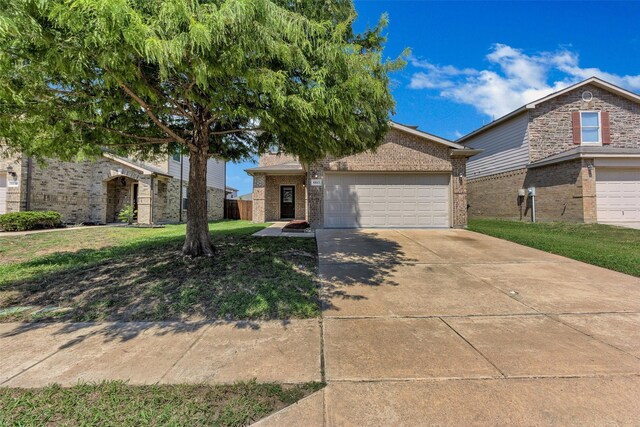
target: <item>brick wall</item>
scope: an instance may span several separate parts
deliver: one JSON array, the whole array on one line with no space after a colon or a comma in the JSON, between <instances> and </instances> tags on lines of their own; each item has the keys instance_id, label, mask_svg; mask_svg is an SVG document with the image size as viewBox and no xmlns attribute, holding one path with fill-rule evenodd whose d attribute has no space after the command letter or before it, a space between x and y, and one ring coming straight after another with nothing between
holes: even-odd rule
<instances>
[{"instance_id":1,"label":"brick wall","mask_svg":"<svg viewBox=\"0 0 640 427\"><path fill-rule=\"evenodd\" d=\"M476 179L472 179L468 181L468 200L469 208L468 213L470 218L492 217L510 219L522 219L526 213L524 210L526 206L518 204L518 189L524 188L524 182L527 171L527 168L514 171L506 172Z\"/></svg>"},{"instance_id":2,"label":"brick wall","mask_svg":"<svg viewBox=\"0 0 640 427\"><path fill-rule=\"evenodd\" d=\"M529 113L529 130L530 158L531 162L575 148L572 138L571 118L571 112L584 110L601 111L608 111L610 115L611 141L611 147L630 148L640 148L640 105L617 95L592 85L586 85L559 96L539 105ZM581 99L583 91L590 91L593 95L592 101L586 102Z\"/></svg>"},{"instance_id":3,"label":"brick wall","mask_svg":"<svg viewBox=\"0 0 640 427\"><path fill-rule=\"evenodd\" d=\"M183 190L180 192L180 180L176 178L170 178L157 181L154 199L154 221L159 222L178 222L180 219L180 211L182 211L182 221L186 223L187 217L187 210L182 208L182 195L187 195L188 182L183 180L182 185ZM224 200L225 194L224 190L212 187L207 187L208 220L221 220L224 216Z\"/></svg>"},{"instance_id":4,"label":"brick wall","mask_svg":"<svg viewBox=\"0 0 640 427\"><path fill-rule=\"evenodd\" d=\"M109 179L117 175L116 169L121 169L125 174L124 179L136 179L141 176L138 172L115 163L105 158L92 162L65 162L58 160L50 159L43 163L36 163L32 170L32 182L30 196L30 210L53 210L61 213L65 222L76 223L87 222L102 223L113 220L107 217L107 194ZM20 184L25 185L26 179ZM110 189L114 189L113 182Z\"/></svg>"},{"instance_id":5,"label":"brick wall","mask_svg":"<svg viewBox=\"0 0 640 427\"><path fill-rule=\"evenodd\" d=\"M537 168L517 170L471 180L468 184L469 216L473 218L490 217L531 221L531 198L525 197L519 204L518 189L536 187L536 219L541 222L550 221L591 222L595 221L595 176L588 170L587 162L576 160Z\"/></svg>"},{"instance_id":6,"label":"brick wall","mask_svg":"<svg viewBox=\"0 0 640 427\"><path fill-rule=\"evenodd\" d=\"M295 156L290 155L282 153L276 154L267 153L259 157L259 167L269 166L287 163L291 162L296 161Z\"/></svg>"},{"instance_id":7,"label":"brick wall","mask_svg":"<svg viewBox=\"0 0 640 427\"><path fill-rule=\"evenodd\" d=\"M447 172L452 170L451 160L449 154L449 148L441 144L425 142L423 138L394 129L391 129L386 135L384 143L374 152L367 152L341 158L327 158L322 163L325 170L338 171L342 170L355 171L425 171L434 172L438 171Z\"/></svg>"},{"instance_id":8,"label":"brick wall","mask_svg":"<svg viewBox=\"0 0 640 427\"><path fill-rule=\"evenodd\" d=\"M266 222L265 199L266 177L264 174L256 174L253 178L253 188L252 199L253 203L252 207L253 211L252 214L253 222L258 223L262 223Z\"/></svg>"},{"instance_id":9,"label":"brick wall","mask_svg":"<svg viewBox=\"0 0 640 427\"><path fill-rule=\"evenodd\" d=\"M465 227L467 224L467 213L468 195L467 197L468 185L466 175L466 163L467 159L457 157L452 159L452 175L451 182L453 199L452 202L452 226L456 228Z\"/></svg>"},{"instance_id":10,"label":"brick wall","mask_svg":"<svg viewBox=\"0 0 640 427\"><path fill-rule=\"evenodd\" d=\"M140 222L172 222L178 220L180 202L179 179L143 175L138 171L106 158L100 158L95 161L71 162L50 159L43 163L32 162L31 187L29 205L29 210L54 210L62 213L64 222L73 223L89 222L100 223L116 221L117 212L126 204L131 202L131 182L138 182L138 217ZM9 162L19 176L19 187L8 189L8 211L26 210L27 160L8 161L0 159L0 170L5 170ZM208 190L209 212L209 220L223 219L224 189L210 188ZM187 219L184 211L183 220Z\"/></svg>"}]
</instances>

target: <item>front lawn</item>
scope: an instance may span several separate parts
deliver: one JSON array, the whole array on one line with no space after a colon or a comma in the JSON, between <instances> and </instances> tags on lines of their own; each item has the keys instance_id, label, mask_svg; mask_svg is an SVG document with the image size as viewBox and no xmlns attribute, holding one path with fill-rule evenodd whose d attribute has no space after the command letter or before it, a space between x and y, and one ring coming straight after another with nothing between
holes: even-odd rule
<instances>
[{"instance_id":1,"label":"front lawn","mask_svg":"<svg viewBox=\"0 0 640 427\"><path fill-rule=\"evenodd\" d=\"M505 220L485 219L473 219L468 221L470 230L486 234L591 264L628 274L640 277L640 230L599 224L545 223L529 223Z\"/></svg>"},{"instance_id":2,"label":"front lawn","mask_svg":"<svg viewBox=\"0 0 640 427\"><path fill-rule=\"evenodd\" d=\"M314 239L294 238L258 238L250 236L267 225L242 221L223 221L210 224L210 229L217 253L214 258L190 259L179 254L185 231L185 225L172 225L154 229L115 227L100 227L17 236L0 237L0 321L134 321L236 319L279 319L291 317L307 318L319 315L317 291L317 253Z\"/></svg>"},{"instance_id":3,"label":"front lawn","mask_svg":"<svg viewBox=\"0 0 640 427\"><path fill-rule=\"evenodd\" d=\"M315 383L296 385L261 384L253 382L230 385L165 385L131 386L121 382L105 382L98 384L84 384L69 388L65 388L55 385L40 389L22 389L0 388L0 425L30 426L51 425L82 426L94 425L125 426L157 426L161 425L190 426L245 426L293 403L321 388L323 384Z\"/></svg>"}]
</instances>

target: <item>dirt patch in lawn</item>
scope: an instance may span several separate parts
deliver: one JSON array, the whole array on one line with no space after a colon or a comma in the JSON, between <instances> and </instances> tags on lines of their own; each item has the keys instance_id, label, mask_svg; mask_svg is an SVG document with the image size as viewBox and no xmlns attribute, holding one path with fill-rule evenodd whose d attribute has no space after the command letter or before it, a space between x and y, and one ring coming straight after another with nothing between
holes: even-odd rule
<instances>
[{"instance_id":1,"label":"dirt patch in lawn","mask_svg":"<svg viewBox=\"0 0 640 427\"><path fill-rule=\"evenodd\" d=\"M277 238L256 238L244 233L213 233L216 250L215 258L190 259L179 254L183 237L169 237L158 240L102 249L84 249L75 252L52 254L15 266L24 269L25 275L12 271L13 280L4 280L0 286L0 321L148 321L171 320L191 321L217 319L280 319L292 317L305 318L319 316L319 309L317 288L317 253L314 239Z\"/></svg>"}]
</instances>

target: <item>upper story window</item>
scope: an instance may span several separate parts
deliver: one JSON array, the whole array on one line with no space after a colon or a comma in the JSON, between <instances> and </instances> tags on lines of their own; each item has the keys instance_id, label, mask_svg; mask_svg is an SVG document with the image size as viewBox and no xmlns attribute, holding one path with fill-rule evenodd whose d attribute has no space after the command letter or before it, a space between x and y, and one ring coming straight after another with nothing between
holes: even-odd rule
<instances>
[{"instance_id":1,"label":"upper story window","mask_svg":"<svg viewBox=\"0 0 640 427\"><path fill-rule=\"evenodd\" d=\"M176 150L172 155L171 159L177 162L180 162L181 153L180 152Z\"/></svg>"},{"instance_id":2,"label":"upper story window","mask_svg":"<svg viewBox=\"0 0 640 427\"><path fill-rule=\"evenodd\" d=\"M600 144L601 142L600 112L592 112L584 111L580 113L581 117L581 144Z\"/></svg>"},{"instance_id":3,"label":"upper story window","mask_svg":"<svg viewBox=\"0 0 640 427\"><path fill-rule=\"evenodd\" d=\"M271 154L280 154L279 145L275 143L273 143L269 145L269 147L268 152Z\"/></svg>"},{"instance_id":4,"label":"upper story window","mask_svg":"<svg viewBox=\"0 0 640 427\"><path fill-rule=\"evenodd\" d=\"M610 116L609 112L605 111L573 111L572 116L573 144L577 145L607 145L611 143Z\"/></svg>"}]
</instances>

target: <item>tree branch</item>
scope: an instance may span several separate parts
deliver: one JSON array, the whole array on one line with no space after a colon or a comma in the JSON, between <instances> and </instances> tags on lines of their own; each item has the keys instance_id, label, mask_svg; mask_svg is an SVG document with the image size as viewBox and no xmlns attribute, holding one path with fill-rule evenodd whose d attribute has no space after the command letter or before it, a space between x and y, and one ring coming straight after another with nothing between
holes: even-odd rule
<instances>
[{"instance_id":1,"label":"tree branch","mask_svg":"<svg viewBox=\"0 0 640 427\"><path fill-rule=\"evenodd\" d=\"M140 135L133 134L115 129L82 121L74 120L72 123L87 127L91 129L99 129L114 133L124 137L135 139L142 141L147 144L166 144L174 141L174 138L160 138L148 137ZM135 145L135 143L130 144L106 144L109 145Z\"/></svg>"},{"instance_id":2,"label":"tree branch","mask_svg":"<svg viewBox=\"0 0 640 427\"><path fill-rule=\"evenodd\" d=\"M138 68L140 75L142 79L149 88L155 93L158 98L165 98L153 85L149 83L149 82L145 76L144 71L143 71L139 60L138 64ZM187 117L193 119L193 115L186 111L180 104L180 103L173 99L174 98L167 97L174 106L179 114L177 115L182 115L183 117Z\"/></svg>"},{"instance_id":3,"label":"tree branch","mask_svg":"<svg viewBox=\"0 0 640 427\"><path fill-rule=\"evenodd\" d=\"M126 85L118 78L107 68L104 69L112 74L114 78L122 89L143 108L145 112L156 125L175 140L175 141L180 142L186 145L190 145L188 141L177 134L171 129L159 120L157 116L153 112L150 106L142 99L137 95Z\"/></svg>"},{"instance_id":4,"label":"tree branch","mask_svg":"<svg viewBox=\"0 0 640 427\"><path fill-rule=\"evenodd\" d=\"M253 131L255 132L259 131L263 131L263 129L257 128L246 128L242 129L237 129L221 131L210 132L209 134L212 135L223 135L236 133Z\"/></svg>"}]
</instances>

